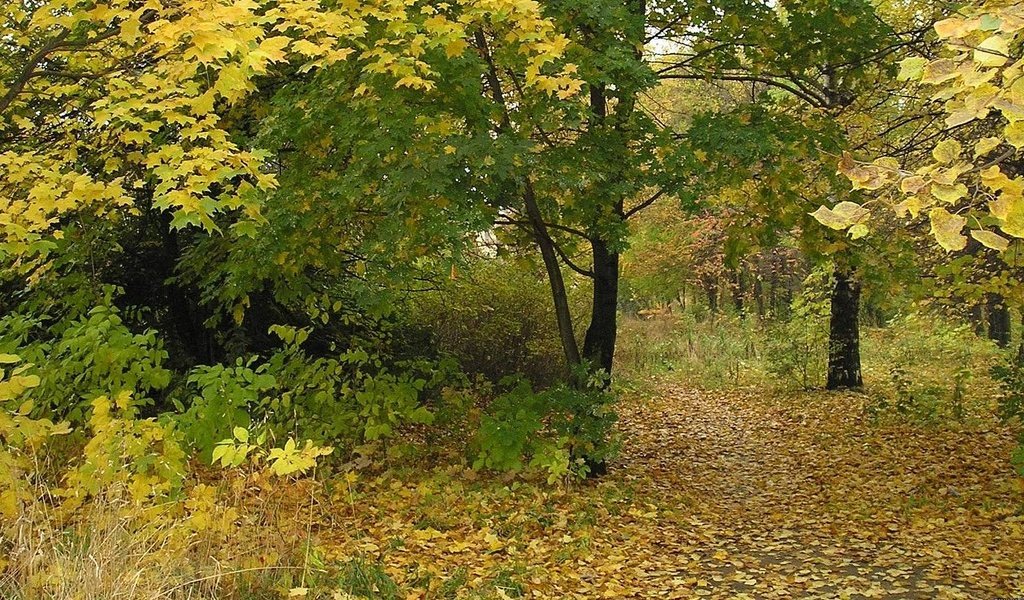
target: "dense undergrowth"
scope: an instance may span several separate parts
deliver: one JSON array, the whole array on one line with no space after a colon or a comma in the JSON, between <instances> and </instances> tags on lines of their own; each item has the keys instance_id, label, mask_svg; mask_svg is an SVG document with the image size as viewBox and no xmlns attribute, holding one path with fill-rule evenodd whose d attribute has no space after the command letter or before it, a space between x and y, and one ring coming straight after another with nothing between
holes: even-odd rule
<instances>
[{"instance_id":1,"label":"dense undergrowth","mask_svg":"<svg viewBox=\"0 0 1024 600\"><path fill-rule=\"evenodd\" d=\"M280 351L226 365L201 366L174 376L155 332L131 333L116 308L102 308L52 330L47 340L12 334L3 350L2 489L4 559L0 592L10 598L271 598L291 595L330 598L500 598L525 596L548 581L527 556L513 561L509 548L527 549L537 523L544 529L568 518L594 527L612 517L635 515L639 480L610 479L597 485L574 483L589 468L583 457L614 461L615 440L637 435L628 423L611 436L616 410L598 380L588 393L556 383L536 389L523 378L488 383L486 355L471 377L452 367L405 365L393 372L369 356L310 357L302 349L306 330L277 327ZM706 390L755 390L780 402L813 405L822 401L824 320L796 304L792 319L783 322L687 312L623 320L615 393L632 403L661 394L667 381ZM865 425L882 433L894 427L920 432L991 431L1013 375L1013 355L944 318L910 315L864 331L865 391L843 397ZM470 569L389 559L410 542L428 553L432 544L481 553ZM506 352L507 339L491 339L491 329L538 317L506 306L508 316L454 336ZM492 310L493 299L458 297L460 313ZM371 535L334 530L355 515ZM381 527L405 510L407 522L389 538ZM433 499L426 505L404 506L405 499ZM485 507L507 504L506 513L490 513ZM529 295L522 308L536 308ZM459 347L444 353L457 359ZM567 532L573 543L588 543Z\"/></svg>"},{"instance_id":2,"label":"dense undergrowth","mask_svg":"<svg viewBox=\"0 0 1024 600\"><path fill-rule=\"evenodd\" d=\"M311 512L325 497L324 486L346 485L361 472L376 473L418 462L463 465L486 472L517 472L550 486L583 476L612 455L613 398L600 379L581 373L570 386L549 330L536 326L550 315L541 301L544 281L512 284L484 265L471 283L453 279L446 288L372 321L378 336L340 335L326 326L369 317L333 314L318 325L269 327L266 350L242 352L224 360L189 365L148 313L124 304L126 298L114 286L103 289L98 299L89 293L20 304L0 321L0 474L0 595L6 598L265 598L307 588L372 597L389 586L375 574L373 561L324 562L313 540ZM247 333L237 327L224 336L237 346ZM317 338L335 336L328 347ZM454 323L472 326L454 332Z\"/></svg>"}]
</instances>

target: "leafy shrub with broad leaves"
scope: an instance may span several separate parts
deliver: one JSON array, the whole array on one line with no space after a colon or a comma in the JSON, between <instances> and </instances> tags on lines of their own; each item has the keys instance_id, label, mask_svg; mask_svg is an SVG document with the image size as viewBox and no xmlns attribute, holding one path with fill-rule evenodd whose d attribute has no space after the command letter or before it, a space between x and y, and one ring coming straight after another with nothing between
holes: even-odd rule
<instances>
[{"instance_id":1,"label":"leafy shrub with broad leaves","mask_svg":"<svg viewBox=\"0 0 1024 600\"><path fill-rule=\"evenodd\" d=\"M74 423L86 421L90 401L101 396L112 396L124 390L133 390L138 404L144 406L153 404L152 396L166 389L171 381L172 373L164 367L168 356L155 330L146 330L138 334L130 330L118 309L109 304L100 304L79 317L51 320L43 316L30 316L16 313L0 319L0 352L16 354L36 365L35 374L40 378L34 411L35 415L67 419Z\"/></svg>"},{"instance_id":2,"label":"leafy shrub with broad leaves","mask_svg":"<svg viewBox=\"0 0 1024 600\"><path fill-rule=\"evenodd\" d=\"M283 347L266 358L237 359L234 365L219 364L194 368L187 379L188 398L176 400L181 414L173 417L192 445L210 459L217 444L230 436L237 427L248 428L255 423L268 429L278 439L293 436L334 443L371 441L391 436L402 423L431 423L434 415L422 402L424 391L437 385L447 377L443 370L433 370L429 364L405 364L394 367L403 370L392 372L381 358L361 349L352 349L332 357L311 357L300 347L309 335L308 330L276 326L271 329L283 342Z\"/></svg>"},{"instance_id":3,"label":"leafy shrub with broad leaves","mask_svg":"<svg viewBox=\"0 0 1024 600\"><path fill-rule=\"evenodd\" d=\"M978 399L992 396L994 384L985 376L991 373L1000 351L986 340L979 339L967 324L951 322L939 315L912 314L894 318L886 328L873 331L865 341L872 361L866 363L868 375L881 379L884 384L873 390L866 409L871 418L888 417L925 424L933 424L948 420L961 421L975 413L982 414L991 410L990 406L978 406Z\"/></svg>"},{"instance_id":4,"label":"leafy shrub with broad leaves","mask_svg":"<svg viewBox=\"0 0 1024 600\"><path fill-rule=\"evenodd\" d=\"M474 469L519 470L527 466L541 469L547 473L549 481L553 482L567 475L586 476L593 466L614 455L616 447L611 430L617 418L612 405L615 398L598 382L593 381L581 388L563 384L538 392L525 379L508 379L502 382L510 388L493 400L482 419L475 443L477 447Z\"/></svg>"}]
</instances>

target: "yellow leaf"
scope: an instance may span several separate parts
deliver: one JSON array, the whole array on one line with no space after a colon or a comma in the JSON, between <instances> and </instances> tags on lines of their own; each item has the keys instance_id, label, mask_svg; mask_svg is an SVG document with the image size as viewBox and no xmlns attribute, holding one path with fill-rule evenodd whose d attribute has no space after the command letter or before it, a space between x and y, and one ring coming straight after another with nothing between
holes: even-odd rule
<instances>
[{"instance_id":1,"label":"yellow leaf","mask_svg":"<svg viewBox=\"0 0 1024 600\"><path fill-rule=\"evenodd\" d=\"M863 223L859 223L852 226L849 230L849 234L852 239L859 239L865 237L869 233L869 229L867 225Z\"/></svg>"},{"instance_id":2,"label":"yellow leaf","mask_svg":"<svg viewBox=\"0 0 1024 600\"><path fill-rule=\"evenodd\" d=\"M290 38L283 36L278 36L264 39L259 46L259 50L264 53L271 62L279 62L285 60L285 55L284 48L291 42Z\"/></svg>"},{"instance_id":3,"label":"yellow leaf","mask_svg":"<svg viewBox=\"0 0 1024 600\"><path fill-rule=\"evenodd\" d=\"M931 186L931 192L934 197L948 204L954 204L966 196L968 192L967 187L962 183L957 183L953 185L948 185L936 183Z\"/></svg>"},{"instance_id":4,"label":"yellow leaf","mask_svg":"<svg viewBox=\"0 0 1024 600\"><path fill-rule=\"evenodd\" d=\"M950 164L958 158L962 152L962 146L957 140L949 139L941 142L932 150L932 155L935 160L942 164Z\"/></svg>"},{"instance_id":5,"label":"yellow leaf","mask_svg":"<svg viewBox=\"0 0 1024 600\"><path fill-rule=\"evenodd\" d=\"M313 57L321 55L322 53L320 46L306 39L299 39L292 42L291 46L294 51L309 57Z\"/></svg>"},{"instance_id":6,"label":"yellow leaf","mask_svg":"<svg viewBox=\"0 0 1024 600\"><path fill-rule=\"evenodd\" d=\"M1009 53L1009 38L1000 34L996 34L986 39L978 45L973 54L974 60L983 66L988 67L998 67L1002 66L1007 62Z\"/></svg>"},{"instance_id":7,"label":"yellow leaf","mask_svg":"<svg viewBox=\"0 0 1024 600\"><path fill-rule=\"evenodd\" d=\"M974 154L975 158L983 156L995 149L1001 142L1000 138L996 137L986 137L977 142L974 147Z\"/></svg>"},{"instance_id":8,"label":"yellow leaf","mask_svg":"<svg viewBox=\"0 0 1024 600\"><path fill-rule=\"evenodd\" d=\"M934 28L939 37L944 39L949 38L962 37L968 30L966 20L959 17L954 17L941 20L934 24Z\"/></svg>"},{"instance_id":9,"label":"yellow leaf","mask_svg":"<svg viewBox=\"0 0 1024 600\"><path fill-rule=\"evenodd\" d=\"M958 77L957 64L949 59L941 59L929 63L923 70L921 79L922 83L936 85Z\"/></svg>"},{"instance_id":10,"label":"yellow leaf","mask_svg":"<svg viewBox=\"0 0 1024 600\"><path fill-rule=\"evenodd\" d=\"M902 81L917 79L921 76L924 68L928 63L927 58L917 57L910 57L900 62L901 69L897 78Z\"/></svg>"},{"instance_id":11,"label":"yellow leaf","mask_svg":"<svg viewBox=\"0 0 1024 600\"><path fill-rule=\"evenodd\" d=\"M445 45L445 53L450 58L460 56L464 53L468 46L467 42L461 37L453 40Z\"/></svg>"},{"instance_id":12,"label":"yellow leaf","mask_svg":"<svg viewBox=\"0 0 1024 600\"><path fill-rule=\"evenodd\" d=\"M986 247L1002 252L1006 250L1009 245L1009 241L1005 238L996 233L985 230L971 230L971 236Z\"/></svg>"},{"instance_id":13,"label":"yellow leaf","mask_svg":"<svg viewBox=\"0 0 1024 600\"><path fill-rule=\"evenodd\" d=\"M1004 135L1009 143L1018 149L1024 147L1024 121L1015 121L1006 126L1004 130Z\"/></svg>"},{"instance_id":14,"label":"yellow leaf","mask_svg":"<svg viewBox=\"0 0 1024 600\"><path fill-rule=\"evenodd\" d=\"M845 201L838 204L832 209L822 206L811 214L815 219L825 226L835 230L844 230L861 221L867 218L870 214L868 210L854 203Z\"/></svg>"},{"instance_id":15,"label":"yellow leaf","mask_svg":"<svg viewBox=\"0 0 1024 600\"><path fill-rule=\"evenodd\" d=\"M1024 238L1024 199L1019 195L1010 194L1004 192L995 200L989 202L989 209L992 215L998 219L1000 229L1006 234L1016 238Z\"/></svg>"},{"instance_id":16,"label":"yellow leaf","mask_svg":"<svg viewBox=\"0 0 1024 600\"><path fill-rule=\"evenodd\" d=\"M941 247L948 251L959 251L965 248L968 240L961 232L967 222L965 218L954 215L942 208L935 208L930 211L929 215L931 226L931 232Z\"/></svg>"}]
</instances>

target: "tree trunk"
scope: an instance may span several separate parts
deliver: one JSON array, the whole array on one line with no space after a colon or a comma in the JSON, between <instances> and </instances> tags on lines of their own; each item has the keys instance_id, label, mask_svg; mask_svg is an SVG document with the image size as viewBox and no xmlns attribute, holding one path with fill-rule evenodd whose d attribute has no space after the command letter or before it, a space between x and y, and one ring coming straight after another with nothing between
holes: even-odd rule
<instances>
[{"instance_id":1,"label":"tree trunk","mask_svg":"<svg viewBox=\"0 0 1024 600\"><path fill-rule=\"evenodd\" d=\"M535 242L540 250L547 274L556 315L556 321L563 350L568 365L571 369L581 362L572 322L571 313L563 276L554 245L538 206L531 181L527 179L524 186L524 199L528 217L532 225Z\"/></svg>"},{"instance_id":2,"label":"tree trunk","mask_svg":"<svg viewBox=\"0 0 1024 600\"><path fill-rule=\"evenodd\" d=\"M853 279L850 273L837 269L834 274L835 282L831 297L831 310L829 340L829 353L826 389L833 390L844 388L859 388L863 386L859 348L859 316L860 284Z\"/></svg>"},{"instance_id":3,"label":"tree trunk","mask_svg":"<svg viewBox=\"0 0 1024 600\"><path fill-rule=\"evenodd\" d=\"M1010 344L1011 336L1011 331L1010 312L1003 297L999 294L995 293L989 293L986 298L988 318L988 338L996 342L999 347L1005 348Z\"/></svg>"},{"instance_id":4,"label":"tree trunk","mask_svg":"<svg viewBox=\"0 0 1024 600\"><path fill-rule=\"evenodd\" d=\"M977 303L971 306L968 316L969 322L971 323L974 333L979 337L985 336L985 324L982 304Z\"/></svg>"},{"instance_id":5,"label":"tree trunk","mask_svg":"<svg viewBox=\"0 0 1024 600\"><path fill-rule=\"evenodd\" d=\"M716 280L710 276L704 278L704 286L707 298L709 312L713 319L718 310L718 288Z\"/></svg>"},{"instance_id":6,"label":"tree trunk","mask_svg":"<svg viewBox=\"0 0 1024 600\"><path fill-rule=\"evenodd\" d=\"M765 316L765 302L763 284L760 276L755 274L753 285L753 292L756 304L756 307L759 320L764 320Z\"/></svg>"},{"instance_id":7,"label":"tree trunk","mask_svg":"<svg viewBox=\"0 0 1024 600\"><path fill-rule=\"evenodd\" d=\"M609 250L606 243L596 239L592 242L593 258L593 302L590 323L584 340L583 357L591 361L592 367L602 369L607 375L611 375L616 341L617 306L619 274L619 254Z\"/></svg>"},{"instance_id":8,"label":"tree trunk","mask_svg":"<svg viewBox=\"0 0 1024 600\"><path fill-rule=\"evenodd\" d=\"M733 273L734 284L732 288L733 303L736 310L741 319L745 317L744 310L744 301L746 293L745 282L742 271L741 269L737 268Z\"/></svg>"}]
</instances>

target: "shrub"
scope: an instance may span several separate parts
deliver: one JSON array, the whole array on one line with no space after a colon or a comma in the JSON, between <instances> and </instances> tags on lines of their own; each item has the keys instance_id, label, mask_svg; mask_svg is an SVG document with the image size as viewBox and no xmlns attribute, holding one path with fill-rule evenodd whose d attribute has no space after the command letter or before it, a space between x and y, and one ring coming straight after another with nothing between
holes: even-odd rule
<instances>
[{"instance_id":1,"label":"shrub","mask_svg":"<svg viewBox=\"0 0 1024 600\"><path fill-rule=\"evenodd\" d=\"M818 387L824 383L828 358L830 299L829 292L830 284L828 271L817 269L808 276L801 292L793 300L788 319L772 325L767 329L765 352L767 371L783 381L807 389Z\"/></svg>"},{"instance_id":2,"label":"shrub","mask_svg":"<svg viewBox=\"0 0 1024 600\"><path fill-rule=\"evenodd\" d=\"M207 460L212 457L214 445L229 436L236 427L248 428L254 421L279 439L290 435L322 442L354 444L389 437L404 423L430 423L434 414L422 403L424 391L442 384L447 374L444 370L433 370L429 364L403 363L395 366L398 372L390 371L379 357L360 349L351 349L334 357L315 358L307 355L301 346L308 336L307 330L276 326L271 330L282 339L284 346L264 360L254 357L244 360L240 358L231 367L220 364L196 367L188 376L187 400L177 402L182 414L173 417L191 445L199 450Z\"/></svg>"},{"instance_id":3,"label":"shrub","mask_svg":"<svg viewBox=\"0 0 1024 600\"><path fill-rule=\"evenodd\" d=\"M974 415L991 414L991 406L983 400L992 397L995 385L989 376L1000 353L991 343L976 336L969 325L951 322L939 315L920 313L894 318L888 328L871 331L865 338L865 373L880 381L866 407L872 418L889 417L926 424L952 420L959 421Z\"/></svg>"},{"instance_id":4,"label":"shrub","mask_svg":"<svg viewBox=\"0 0 1024 600\"><path fill-rule=\"evenodd\" d=\"M281 475L299 476L329 449L289 441L283 448L253 450L233 469L224 473L225 490L244 490L259 484L261 498L249 506L245 497L199 483L179 446L176 432L152 419L140 419L131 391L123 390L112 398L101 396L91 402L87 441L78 453L64 456L61 464L47 466L47 444L52 437L67 432L67 426L27 416L32 396L41 390L29 364L20 366L17 356L0 355L0 528L0 598L103 599L119 596L182 599L231 597L234 589L261 587L261 577L304 569L302 535L281 508L295 493L273 481ZM286 535L267 536L268 528L292 527Z\"/></svg>"},{"instance_id":5,"label":"shrub","mask_svg":"<svg viewBox=\"0 0 1024 600\"><path fill-rule=\"evenodd\" d=\"M454 357L466 373L472 376L482 375L494 383L509 375L522 375L540 387L546 387L567 379L564 356L558 336L550 292L544 276L509 259L481 259L472 264L469 273L443 284L440 291L420 294L413 301L410 319L412 325L425 329L430 343L438 353ZM574 317L585 318L588 305L583 288L574 288L570 290ZM578 338L583 328L577 327Z\"/></svg>"},{"instance_id":6,"label":"shrub","mask_svg":"<svg viewBox=\"0 0 1024 600\"><path fill-rule=\"evenodd\" d=\"M528 460L528 466L547 472L549 483L568 475L586 476L593 466L611 457L617 447L610 435L616 418L612 405L614 399L598 382L581 389L563 384L536 393L523 378L502 382L511 387L491 403L482 419L476 440L477 451L473 467L502 470L519 470L525 468L524 460Z\"/></svg>"},{"instance_id":7,"label":"shrub","mask_svg":"<svg viewBox=\"0 0 1024 600\"><path fill-rule=\"evenodd\" d=\"M36 365L35 372L41 380L36 395L35 414L69 420L73 423L85 422L88 405L95 397L115 395L123 390L134 390L137 404L144 406L153 404L152 396L168 387L172 373L163 366L168 356L154 330L133 333L124 322L118 309L108 304L93 307L85 316L57 320L48 324L43 318L14 314L0 320L0 352L17 354Z\"/></svg>"}]
</instances>

